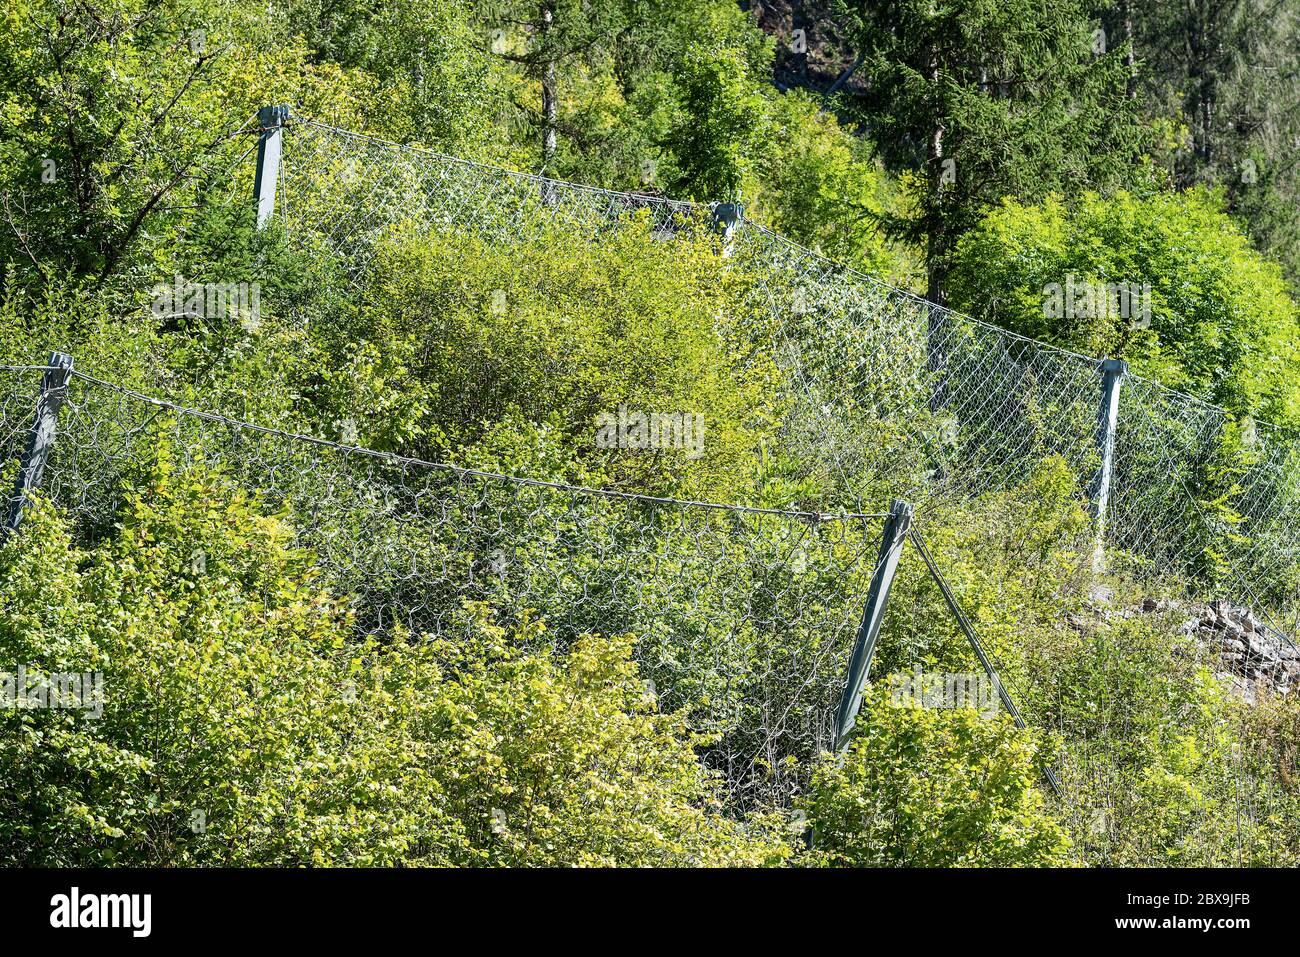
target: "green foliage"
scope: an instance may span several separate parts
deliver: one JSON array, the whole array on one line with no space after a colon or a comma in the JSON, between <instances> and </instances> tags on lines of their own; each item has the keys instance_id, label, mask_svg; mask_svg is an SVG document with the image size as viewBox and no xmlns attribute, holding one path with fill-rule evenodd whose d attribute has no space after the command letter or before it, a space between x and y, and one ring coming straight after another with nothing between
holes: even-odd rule
<instances>
[{"instance_id":1,"label":"green foliage","mask_svg":"<svg viewBox=\"0 0 1300 957\"><path fill-rule=\"evenodd\" d=\"M1177 600L1164 613L1133 614L1151 592L1116 573L1103 579L1109 598L1099 605L1089 572L1091 534L1072 480L1059 462L1044 468L1026 488L987 498L973 508L931 514L923 527L932 552L1029 727L1051 731L1053 744L1035 759L1056 771L1062 789L1048 817L1069 835L1069 862L1106 866L1276 866L1294 859L1295 844L1282 821L1294 806L1292 763L1280 741L1289 718L1290 699L1265 695L1258 705L1243 704L1211 670L1217 654L1187 633ZM981 668L921 563L904 554L872 671L877 675L978 672ZM836 769L834 783L855 796L854 803L834 803L840 826L860 832L853 853L875 856L896 831L878 795L891 778L877 771L878 756L857 773ZM895 720L885 685L872 709L859 718L858 733L868 737ZM910 854L940 853L917 837ZM936 774L918 752L915 774ZM910 720L958 721L949 713Z\"/></svg>"},{"instance_id":2,"label":"green foliage","mask_svg":"<svg viewBox=\"0 0 1300 957\"><path fill-rule=\"evenodd\" d=\"M1017 683L1025 674L1037 647L1062 627L1062 617L1080 609L1090 577L1091 527L1075 479L1060 459L1047 459L1025 485L1001 494L990 494L968 507L927 513L922 530L926 543L1007 684ZM879 674L908 671L918 663L931 670L958 671L979 669L966 639L922 562L914 557L904 563L895 582L875 668Z\"/></svg>"},{"instance_id":3,"label":"green foliage","mask_svg":"<svg viewBox=\"0 0 1300 957\"><path fill-rule=\"evenodd\" d=\"M513 636L491 623L485 606L470 608L474 625L468 643L459 637L434 644L445 674L438 703L431 711L433 745L428 755L444 787L451 812L467 825L471 848L465 862L505 865L747 866L778 863L790 854L779 838L779 822L767 816L740 825L721 814L721 807L709 799L712 785L690 746L701 741L690 733L683 714L659 715L631 659L632 636L607 639L586 635L561 656L550 650L524 656L516 645L543 639L542 625L525 622Z\"/></svg>"},{"instance_id":4,"label":"green foliage","mask_svg":"<svg viewBox=\"0 0 1300 957\"><path fill-rule=\"evenodd\" d=\"M324 13L311 14L312 3L291 5L306 19L273 18L254 5L106 0L71 5L52 0L17 0L6 5L0 53L0 103L6 132L0 143L0 188L9 227L0 233L0 259L42 277L64 272L119 277L131 284L173 277L172 249L186 232L186 211L231 202L229 170L252 143L250 131L236 137L234 130L263 104L286 101L307 114L360 123L358 107L363 100L386 101L375 129L469 152L484 151L492 101L481 94L496 81L457 0L366 6L364 28L355 22L361 11L330 10L352 26L320 26ZM315 54L295 33L304 26L309 40L334 53L339 62L312 63ZM241 197L250 186L241 176L235 181Z\"/></svg>"},{"instance_id":5,"label":"green foliage","mask_svg":"<svg viewBox=\"0 0 1300 957\"><path fill-rule=\"evenodd\" d=\"M1253 860L1262 865L1291 866L1300 859L1300 832L1288 823L1295 821L1300 810L1300 725L1300 701L1295 696L1267 695L1252 708L1243 709L1240 718L1241 751L1236 769L1239 775L1254 783L1262 799L1260 803L1266 810L1256 843L1252 850Z\"/></svg>"},{"instance_id":6,"label":"green foliage","mask_svg":"<svg viewBox=\"0 0 1300 957\"><path fill-rule=\"evenodd\" d=\"M456 457L482 465L479 446L509 422L549 431L587 471L645 490L677 489L726 496L744 480L754 448L774 428L775 365L749 339L743 317L730 307L747 277L722 270L720 252L707 234L693 239L688 229L669 242L656 241L646 223L611 232L594 244L558 226L543 229L541 242L493 243L458 234L400 236L381 249L355 312L323 328L317 397L329 420L355 415L363 442L381 448L404 448L432 458ZM702 456L685 449L600 448L597 444L598 416L619 414L620 406L634 412L693 413L704 417Z\"/></svg>"},{"instance_id":7,"label":"green foliage","mask_svg":"<svg viewBox=\"0 0 1300 957\"><path fill-rule=\"evenodd\" d=\"M1237 508L1243 491L1241 480L1258 462L1258 454L1242 441L1242 425L1229 421L1206 458L1197 487L1199 495L1189 508L1196 513L1187 517L1192 527L1203 526L1201 568L1195 569L1217 585L1225 580L1235 570L1232 566L1233 547L1249 540L1240 530L1245 518Z\"/></svg>"},{"instance_id":8,"label":"green foliage","mask_svg":"<svg viewBox=\"0 0 1300 957\"><path fill-rule=\"evenodd\" d=\"M944 276L956 237L974 225L983 209L1009 195L1031 200L1079 183L1102 185L1131 180L1143 140L1133 103L1125 97L1126 73L1118 50L1093 55L1089 4L1075 0L1013 0L1009 2L969 0L940 4L919 0L886 3L842 1L839 5L855 47L863 52L864 93L857 105L889 167L904 174L912 204L891 222L892 232L926 248L930 300L943 302L947 293Z\"/></svg>"},{"instance_id":9,"label":"green foliage","mask_svg":"<svg viewBox=\"0 0 1300 957\"><path fill-rule=\"evenodd\" d=\"M1017 730L1008 715L986 720L974 709L937 710L894 704L885 690L874 690L865 701L859 729L842 761L827 760L818 767L804 808L815 839L814 860L828 865L857 867L1056 866L1066 864L1069 841L1046 809L1038 786L1040 761L1051 752L1035 734Z\"/></svg>"},{"instance_id":10,"label":"green foliage","mask_svg":"<svg viewBox=\"0 0 1300 957\"><path fill-rule=\"evenodd\" d=\"M513 147L497 119L502 104L516 88L504 64L491 54L483 29L466 0L385 0L379 3L329 0L293 0L281 16L273 19L277 35L291 42L299 33L314 62L333 64L375 85L374 106L366 118L366 126L375 132L404 141L473 156L506 158Z\"/></svg>"},{"instance_id":11,"label":"green foliage","mask_svg":"<svg viewBox=\"0 0 1300 957\"><path fill-rule=\"evenodd\" d=\"M103 716L77 710L7 709L0 716L0 766L11 786L0 801L0 859L9 864L299 865L488 864L775 864L790 854L767 818L740 823L719 813L715 783L699 765L683 715L657 713L630 658L631 638L586 637L565 653L545 646L543 625L528 619L508 634L482 605L469 608L456 634L435 641L398 638L390 645L349 641L344 603L323 591L283 517L265 514L234 485L203 468L175 471L165 453L127 503L115 536L83 549L73 544L63 521L48 505L33 509L23 531L0 549L0 656L39 674L103 671Z\"/></svg>"},{"instance_id":12,"label":"green foliage","mask_svg":"<svg viewBox=\"0 0 1300 957\"><path fill-rule=\"evenodd\" d=\"M1103 3L1109 50L1090 49L1093 6L1075 0L846 3L847 33L865 56L854 93L834 102L769 88L773 41L728 0L507 3L293 0L284 11L241 2L11 0L0 33L0 358L19 365L71 350L82 370L193 406L385 450L546 480L781 507L837 509L985 467L998 424L946 421L930 402L921 304L807 301L795 272L757 277L743 247L729 256L704 222L562 225L546 201L476 208L477 230L401 226L357 239L374 260L354 274L278 227L253 229L248 134L225 135L265 103L403 141L579 180L703 200L742 199L749 215L840 261L907 283L925 256L931 295L998 324L1084 352L1125 356L1139 371L1245 415L1299 422L1296 311L1277 268L1253 250L1220 196L1261 241L1288 250L1289 126L1272 81L1233 72L1234 45L1285 53L1286 24L1252 26L1244 1L1212 29L1188 11L1140 10L1134 45L1167 35L1229 42L1184 50L1172 65L1129 60L1117 14ZM1114 573L1110 606L1097 603L1082 485L1093 463L1093 414L1049 435L1049 391L1029 375L1006 400L1031 435L995 460L997 492L924 506L920 529L1034 733L970 712L900 708L873 691L843 763L809 753L833 706L841 664L827 635L859 614L875 532L869 523L782 523L717 511L706 529L668 508L520 495L514 485L459 498L403 485L400 521L374 523L382 468L351 486L306 444L263 461L290 502L270 514L236 464L185 467L157 427L158 461L105 461L88 496L123 505L90 521L37 502L22 533L0 546L0 667L104 672L105 713L7 709L0 714L0 863L60 865L764 865L796 862L787 821L741 813L709 767L759 753L744 799L797 792L817 842L808 862L854 866L1296 864L1296 704L1277 696L1241 705L1174 615L1134 617L1139 586ZM1224 583L1248 565L1269 569L1267 600L1293 592L1298 573L1283 544L1252 528L1245 507L1288 515L1294 462L1266 458L1243 417L1177 474L1196 501L1141 504L1199 546L1199 561L1164 574L1169 589ZM976 670L969 644L928 573L910 551L895 584L874 670ZM702 414L705 454L600 447L596 416L620 411ZM260 283L259 324L153 314L151 288L175 280ZM1045 286L1074 282L1151 284L1151 327L1108 314L1046 315ZM1211 192L1159 193L1161 164L1183 185L1235 177L1248 146L1261 180ZM436 638L378 629L384 610L419 605L445 626ZM401 203L332 178L322 185L322 204ZM318 564L303 542L351 547L346 568ZM798 353L807 382L782 374L773 342ZM499 577L477 573L503 540L515 551ZM863 382L866 360L916 373ZM108 453L126 423L101 423L95 448ZM1059 771L1063 796L1044 802L1042 767ZM985 357L955 330L948 347Z\"/></svg>"},{"instance_id":13,"label":"green foliage","mask_svg":"<svg viewBox=\"0 0 1300 957\"><path fill-rule=\"evenodd\" d=\"M377 863L401 858L419 841L443 842L438 811L412 815L408 796L429 792L414 755L383 733L383 711L360 716L348 705L343 681L364 664L367 648L345 643L340 605L316 589L280 518L258 516L238 491L195 475L172 475L163 467L153 486L132 498L118 537L85 553L72 545L58 516L44 508L32 516L23 533L4 547L3 657L45 671L103 671L105 703L101 719L73 711L5 711L0 761L15 786L3 819L0 846L6 863L54 865L132 864Z\"/></svg>"},{"instance_id":14,"label":"green foliage","mask_svg":"<svg viewBox=\"0 0 1300 957\"><path fill-rule=\"evenodd\" d=\"M473 5L491 56L511 74L508 95L498 105L498 125L512 130L520 165L544 170L547 174L617 187L659 190L673 177L673 157L661 143L683 91L683 61L704 37L743 73L737 81L750 90L761 84L771 61L771 43L734 3L720 0L558 0L544 3L510 0L481 0ZM713 149L726 150L725 129L695 131L700 141L711 138Z\"/></svg>"},{"instance_id":15,"label":"green foliage","mask_svg":"<svg viewBox=\"0 0 1300 957\"><path fill-rule=\"evenodd\" d=\"M1292 422L1300 412L1298 336L1300 317L1276 266L1256 253L1238 228L1216 208L1214 197L1201 193L1138 195L1121 192L1106 198L1090 192L1067 204L1055 196L1036 206L1009 201L990 211L959 245L951 278L955 306L1021 333L1095 355L1120 356L1130 361L1134 371L1239 412ZM1047 286L1057 284L1064 289L1070 276L1075 283L1150 285L1149 329L1114 308L1075 310L1076 316L1050 316Z\"/></svg>"},{"instance_id":16,"label":"green foliage","mask_svg":"<svg viewBox=\"0 0 1300 957\"><path fill-rule=\"evenodd\" d=\"M1057 633L1040 669L1052 672L1042 698L1041 719L1058 728L1065 742L1060 759L1062 785L1071 806L1070 825L1080 859L1086 863L1128 866L1208 866L1277 864L1285 860L1292 841L1276 825L1286 806L1275 799L1276 773L1265 768L1251 768L1241 757L1242 730L1256 720L1248 707L1234 701L1203 665L1203 654L1193 639L1178 633L1173 615L1146 620L1118 618L1089 622Z\"/></svg>"},{"instance_id":17,"label":"green foliage","mask_svg":"<svg viewBox=\"0 0 1300 957\"><path fill-rule=\"evenodd\" d=\"M832 258L905 286L914 278L917 265L906 248L889 242L882 233L885 220L897 211L902 200L881 167L869 154L869 144L842 127L832 114L821 111L810 96L795 92L768 98L769 135L761 150L751 214L759 221Z\"/></svg>"},{"instance_id":18,"label":"green foliage","mask_svg":"<svg viewBox=\"0 0 1300 957\"><path fill-rule=\"evenodd\" d=\"M1153 155L1178 189L1211 184L1227 193L1229 208L1242 219L1257 248L1279 262L1293 284L1300 264L1300 235L1293 212L1300 179L1300 167L1293 161L1295 138L1300 129L1295 86L1290 80L1297 67L1300 6L1293 0L1197 0L1183 4L1113 4L1104 21L1112 38L1131 41L1134 53L1129 87L1152 127L1170 131Z\"/></svg>"},{"instance_id":19,"label":"green foliage","mask_svg":"<svg viewBox=\"0 0 1300 957\"><path fill-rule=\"evenodd\" d=\"M674 118L663 143L674 155L679 172L669 187L677 195L703 200L737 200L741 185L752 172L751 162L767 132L765 103L757 81L744 67L743 53L727 47L698 44L687 51L680 65L680 92Z\"/></svg>"}]
</instances>

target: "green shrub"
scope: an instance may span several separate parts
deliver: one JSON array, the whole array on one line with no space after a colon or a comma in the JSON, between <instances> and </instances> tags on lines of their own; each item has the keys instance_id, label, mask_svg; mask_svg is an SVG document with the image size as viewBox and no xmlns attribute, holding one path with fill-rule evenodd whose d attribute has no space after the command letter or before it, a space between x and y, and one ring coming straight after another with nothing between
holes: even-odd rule
<instances>
[{"instance_id":1,"label":"green shrub","mask_svg":"<svg viewBox=\"0 0 1300 957\"><path fill-rule=\"evenodd\" d=\"M777 390L774 365L751 338L746 319L729 308L746 278L725 270L715 243L685 231L672 241L654 241L648 222L637 222L592 241L577 231L550 225L526 242L500 242L463 234L399 235L381 245L356 313L323 325L315 394L325 416L355 415L363 444L482 464L475 447L507 421L550 430L588 472L637 490L678 490L724 498L742 491L761 437L772 432ZM619 414L620 406L632 413L692 413L703 417L703 444L698 457L683 449L603 449L597 443L598 416Z\"/></svg>"},{"instance_id":2,"label":"green shrub","mask_svg":"<svg viewBox=\"0 0 1300 957\"><path fill-rule=\"evenodd\" d=\"M1069 843L1061 826L1047 813L1039 788L1041 760L1050 752L1035 733L1018 730L1006 714L989 720L973 709L938 710L894 704L883 686L867 696L854 738L842 760L827 759L817 770L804 807L815 841L814 860L828 865L861 867L1058 866L1067 863Z\"/></svg>"},{"instance_id":3,"label":"green shrub","mask_svg":"<svg viewBox=\"0 0 1300 957\"><path fill-rule=\"evenodd\" d=\"M29 865L761 864L778 862L789 854L770 820L736 821L720 813L717 785L699 765L684 715L657 713L630 658L631 638L585 637L564 654L542 644L543 626L527 618L512 633L492 624L486 606L469 607L454 633L438 641L398 637L388 645L352 640L344 602L320 588L309 555L293 546L292 527L208 469L173 470L166 454L129 495L116 533L92 545L75 546L65 521L48 505L33 506L21 532L0 549L0 663L12 672L20 663L34 674L103 672L103 715L75 709L5 709L0 715L0 772L10 784L0 802L0 862Z\"/></svg>"},{"instance_id":4,"label":"green shrub","mask_svg":"<svg viewBox=\"0 0 1300 957\"><path fill-rule=\"evenodd\" d=\"M1295 386L1300 360L1300 316L1277 266L1258 254L1232 220L1219 210L1217 197L1201 192L1139 196L1121 191L1108 197L1089 193L1068 204L1057 197L1032 207L1010 200L988 212L981 223L960 241L950 279L954 307L1027 335L1091 354L1128 359L1136 372L1239 412L1292 422L1300 412L1300 395ZM1113 310L1076 309L1074 316L1053 316L1045 291L1050 284L1065 286L1070 275L1076 284L1149 284L1151 293L1149 327Z\"/></svg>"}]
</instances>

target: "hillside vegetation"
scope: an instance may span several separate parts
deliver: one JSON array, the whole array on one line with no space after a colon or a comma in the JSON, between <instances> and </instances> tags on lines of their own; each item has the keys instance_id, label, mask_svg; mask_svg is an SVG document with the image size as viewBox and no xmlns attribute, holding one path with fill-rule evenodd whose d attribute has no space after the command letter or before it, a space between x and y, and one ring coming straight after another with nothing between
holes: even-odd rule
<instances>
[{"instance_id":1,"label":"hillside vegetation","mask_svg":"<svg viewBox=\"0 0 1300 957\"><path fill-rule=\"evenodd\" d=\"M429 0L264 4L233 0L5 0L0 43L0 437L6 490L17 480L44 363L57 350L76 359L46 478L0 546L0 673L102 675L102 709L0 708L0 862L12 866L1294 866L1300 863L1300 660L1287 637L1300 577L1291 530L1300 497L1290 428L1300 426L1300 317L1293 294L1292 179L1275 141L1294 119L1237 62L1157 62L1156 43L1201 27L1161 4L1137 17L1110 1L831 3L832 36L859 60L854 81L830 96L770 82L795 76L787 35L724 0ZM907 541L852 737L837 755L831 730L891 500L905 497L949 595ZM1154 442L1122 441L1106 549L1097 551L1097 372L1088 356L1124 358L1139 378L1125 395ZM969 627L1018 709L899 703L901 680L984 673ZM252 198L258 108L290 105L277 216L258 228ZM1246 58L1284 49L1300 7L1261 25L1243 0L1216 37ZM1148 315L1049 307L1052 285L1147 287ZM159 301L167 287L257 284L256 305L212 312ZM710 203L740 203L746 228L726 235ZM616 198L509 171L624 191Z\"/></svg>"}]
</instances>

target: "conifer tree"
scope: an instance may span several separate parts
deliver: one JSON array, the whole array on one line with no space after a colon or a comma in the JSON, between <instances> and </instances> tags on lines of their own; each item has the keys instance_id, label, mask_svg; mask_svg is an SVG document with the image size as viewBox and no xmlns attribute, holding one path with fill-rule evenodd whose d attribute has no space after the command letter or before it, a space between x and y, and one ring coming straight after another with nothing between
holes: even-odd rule
<instances>
[{"instance_id":1,"label":"conifer tree","mask_svg":"<svg viewBox=\"0 0 1300 957\"><path fill-rule=\"evenodd\" d=\"M1032 200L1054 190L1104 187L1131 179L1145 139L1129 96L1125 46L1112 44L1083 1L1064 0L840 0L840 12L864 61L860 71L867 88L853 104L889 166L912 177L913 210L884 224L896 235L926 250L928 299L945 303L945 269L956 238L974 223L982 209L1009 196Z\"/></svg>"}]
</instances>

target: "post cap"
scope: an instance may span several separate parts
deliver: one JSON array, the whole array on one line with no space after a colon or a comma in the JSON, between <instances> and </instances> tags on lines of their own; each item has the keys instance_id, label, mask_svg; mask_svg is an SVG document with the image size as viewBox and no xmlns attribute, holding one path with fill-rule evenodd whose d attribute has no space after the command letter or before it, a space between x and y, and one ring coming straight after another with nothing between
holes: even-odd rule
<instances>
[{"instance_id":1,"label":"post cap","mask_svg":"<svg viewBox=\"0 0 1300 957\"><path fill-rule=\"evenodd\" d=\"M73 367L73 359L71 355L56 351L51 354L47 370L44 375L46 386L50 388L62 388L67 382L70 377Z\"/></svg>"},{"instance_id":2,"label":"post cap","mask_svg":"<svg viewBox=\"0 0 1300 957\"><path fill-rule=\"evenodd\" d=\"M900 499L891 500L890 515L897 523L897 532L901 535L909 529L914 515L914 505Z\"/></svg>"},{"instance_id":3,"label":"post cap","mask_svg":"<svg viewBox=\"0 0 1300 957\"><path fill-rule=\"evenodd\" d=\"M289 105L270 105L262 107L258 110L258 123L263 128L273 128L282 126L289 120L290 109Z\"/></svg>"},{"instance_id":4,"label":"post cap","mask_svg":"<svg viewBox=\"0 0 1300 957\"><path fill-rule=\"evenodd\" d=\"M729 237L743 220L743 208L742 204L729 202L715 204L712 211L713 219L725 236Z\"/></svg>"}]
</instances>

